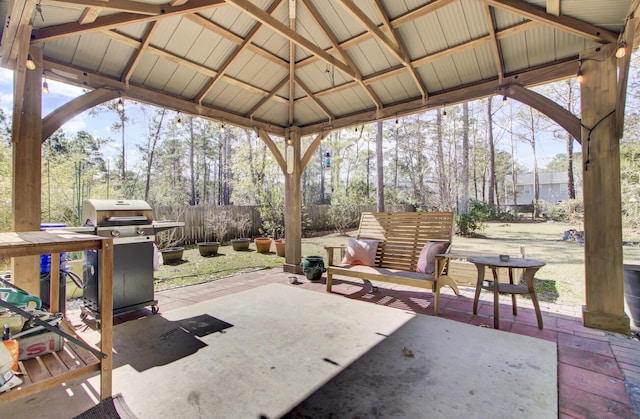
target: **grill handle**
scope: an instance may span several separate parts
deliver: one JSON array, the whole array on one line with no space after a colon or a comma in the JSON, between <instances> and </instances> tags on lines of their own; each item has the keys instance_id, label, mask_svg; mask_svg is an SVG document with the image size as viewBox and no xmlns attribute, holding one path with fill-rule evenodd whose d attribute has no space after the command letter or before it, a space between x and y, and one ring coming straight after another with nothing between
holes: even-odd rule
<instances>
[{"instance_id":1,"label":"grill handle","mask_svg":"<svg viewBox=\"0 0 640 419\"><path fill-rule=\"evenodd\" d=\"M144 216L112 216L107 219L107 221L112 222L125 222L144 221L148 221L148 217Z\"/></svg>"}]
</instances>

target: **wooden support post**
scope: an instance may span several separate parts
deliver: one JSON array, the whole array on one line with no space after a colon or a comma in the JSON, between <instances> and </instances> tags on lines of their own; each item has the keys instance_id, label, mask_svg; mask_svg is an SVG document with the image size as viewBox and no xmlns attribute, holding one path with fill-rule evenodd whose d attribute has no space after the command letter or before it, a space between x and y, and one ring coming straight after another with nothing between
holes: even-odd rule
<instances>
[{"instance_id":1,"label":"wooden support post","mask_svg":"<svg viewBox=\"0 0 640 419\"><path fill-rule=\"evenodd\" d=\"M622 233L619 142L616 137L617 70L614 44L604 46L584 51L580 55L581 69L584 79L581 88L583 171L584 186L583 190L585 241L584 249L585 255L586 306L582 307L584 326L628 334L630 330L630 321L624 311L624 299L622 259Z\"/></svg>"},{"instance_id":2,"label":"wooden support post","mask_svg":"<svg viewBox=\"0 0 640 419\"><path fill-rule=\"evenodd\" d=\"M295 129L291 129L287 141L285 156L286 163L285 180L285 263L282 269L286 272L299 274L302 273L301 262L301 176L302 169L301 160L301 148L299 132Z\"/></svg>"},{"instance_id":3,"label":"wooden support post","mask_svg":"<svg viewBox=\"0 0 640 419\"><path fill-rule=\"evenodd\" d=\"M19 85L14 85L14 97L21 97L23 101L15 101L13 112L14 118L19 120L18 133L14 132L12 140L13 144L12 224L12 230L18 232L39 230L41 219L41 144L42 136L41 99L42 49L32 49L31 53L37 66L35 70L25 69L23 90L18 90ZM40 296L39 255L13 258L11 266L13 280L16 285L34 295ZM16 81L21 78L15 77Z\"/></svg>"}]
</instances>

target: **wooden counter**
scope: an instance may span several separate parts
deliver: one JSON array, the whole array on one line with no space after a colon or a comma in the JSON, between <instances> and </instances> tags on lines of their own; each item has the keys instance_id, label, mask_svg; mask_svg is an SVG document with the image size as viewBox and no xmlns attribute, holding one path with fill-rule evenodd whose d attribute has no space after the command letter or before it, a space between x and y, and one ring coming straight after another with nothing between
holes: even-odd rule
<instances>
[{"instance_id":1,"label":"wooden counter","mask_svg":"<svg viewBox=\"0 0 640 419\"><path fill-rule=\"evenodd\" d=\"M99 359L89 352L67 341L63 350L37 358L20 362L20 368L23 373L23 384L0 395L0 403L31 395L45 389L86 375L96 371L100 371L100 395L101 401L112 395L112 361L113 295L112 283L113 263L113 239L88 234L84 234L61 230L0 233L0 258L5 258L45 254L51 254L51 278L59 278L60 253L90 250L101 250L101 279L100 283L101 301L101 328L100 351L108 356ZM51 312L58 312L59 281L50 280L50 292ZM74 334L70 327L64 327L66 333Z\"/></svg>"}]
</instances>

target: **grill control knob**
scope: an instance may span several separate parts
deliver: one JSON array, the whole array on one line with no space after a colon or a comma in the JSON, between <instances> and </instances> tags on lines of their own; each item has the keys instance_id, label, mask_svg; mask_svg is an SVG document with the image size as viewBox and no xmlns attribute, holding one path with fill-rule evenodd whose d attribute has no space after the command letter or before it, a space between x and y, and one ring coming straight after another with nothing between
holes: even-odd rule
<instances>
[{"instance_id":1,"label":"grill control knob","mask_svg":"<svg viewBox=\"0 0 640 419\"><path fill-rule=\"evenodd\" d=\"M145 235L145 231L142 229L137 229L136 233L141 236L144 235Z\"/></svg>"},{"instance_id":2,"label":"grill control knob","mask_svg":"<svg viewBox=\"0 0 640 419\"><path fill-rule=\"evenodd\" d=\"M111 233L112 236L115 237L119 237L120 235L120 231L116 230L112 230Z\"/></svg>"}]
</instances>

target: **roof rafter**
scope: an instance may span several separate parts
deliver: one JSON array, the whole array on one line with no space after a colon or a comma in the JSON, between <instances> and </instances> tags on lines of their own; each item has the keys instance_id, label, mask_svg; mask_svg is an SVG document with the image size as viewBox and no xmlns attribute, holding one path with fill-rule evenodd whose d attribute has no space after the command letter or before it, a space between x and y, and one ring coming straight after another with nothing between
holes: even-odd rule
<instances>
[{"instance_id":1,"label":"roof rafter","mask_svg":"<svg viewBox=\"0 0 640 419\"><path fill-rule=\"evenodd\" d=\"M284 136L284 127L278 126L272 123L245 117L220 108L199 105L193 102L168 93L131 83L126 89L123 82L114 78L85 69L52 60L44 60L44 68L48 75L52 79L82 87L90 86L94 88L103 88L121 91L129 98L138 101L180 111L187 114L197 115L214 120L222 120L236 126L254 129L260 128L277 135Z\"/></svg>"},{"instance_id":2,"label":"roof rafter","mask_svg":"<svg viewBox=\"0 0 640 419\"><path fill-rule=\"evenodd\" d=\"M336 119L330 122L320 122L300 127L300 134L304 136L328 130L334 130L351 126L366 121L382 120L396 117L443 106L482 98L496 94L498 90L496 78L484 81L463 87L459 87L434 95L427 101L417 98L378 110L373 109L359 112ZM577 57L570 57L563 61L526 70L521 72L505 75L505 83L511 83L526 86L533 86L553 80L560 80L576 74L578 63Z\"/></svg>"},{"instance_id":3,"label":"roof rafter","mask_svg":"<svg viewBox=\"0 0 640 419\"><path fill-rule=\"evenodd\" d=\"M354 71L345 64L338 60L310 41L294 31L278 20L269 15L251 2L247 0L224 0L229 4L233 5L259 21L261 21L266 25L289 40L294 42L299 46L318 56L323 60L330 64L334 65L341 71L350 77L356 79L357 77Z\"/></svg>"},{"instance_id":4,"label":"roof rafter","mask_svg":"<svg viewBox=\"0 0 640 419\"><path fill-rule=\"evenodd\" d=\"M409 65L409 58L404 51L391 41L374 22L371 21L363 11L354 4L352 0L338 0L351 15L355 19L366 29L373 34L373 37L380 41L400 62L406 65Z\"/></svg>"},{"instance_id":5,"label":"roof rafter","mask_svg":"<svg viewBox=\"0 0 640 419\"><path fill-rule=\"evenodd\" d=\"M502 83L504 73L504 69L501 50L496 34L496 25L494 13L486 2L483 6L485 13L488 26L489 30L489 35L491 38L491 48L493 53L498 75L498 79L500 84Z\"/></svg>"},{"instance_id":6,"label":"roof rafter","mask_svg":"<svg viewBox=\"0 0 640 419\"><path fill-rule=\"evenodd\" d=\"M197 14L192 14L185 16L185 18L215 33L228 40L240 45L243 43L243 38L224 28L214 22L212 22ZM287 61L255 44L249 43L246 48L255 53L284 68L288 68L289 65Z\"/></svg>"},{"instance_id":7,"label":"roof rafter","mask_svg":"<svg viewBox=\"0 0 640 419\"><path fill-rule=\"evenodd\" d=\"M445 6L459 0L434 0L426 5L419 7L389 21L392 28L396 28L400 26L411 22L416 19L433 12ZM339 44L340 48L345 49L345 50L362 43L374 37L370 31L366 31L353 37L343 41ZM311 56L300 61L298 65L305 66L313 63L320 59L315 56ZM326 50L329 54L334 51L330 48ZM379 25L378 28L383 28L383 25Z\"/></svg>"},{"instance_id":8,"label":"roof rafter","mask_svg":"<svg viewBox=\"0 0 640 419\"><path fill-rule=\"evenodd\" d=\"M295 63L296 45L291 39L289 42L289 86L288 121L289 126L292 126L294 121L295 103ZM289 0L289 28L295 32L296 28L296 0Z\"/></svg>"},{"instance_id":9,"label":"roof rafter","mask_svg":"<svg viewBox=\"0 0 640 419\"><path fill-rule=\"evenodd\" d=\"M162 11L162 6L125 0L55 0L44 0L45 3L56 4L63 6L78 6L102 8L104 9L137 14L152 15L159 15Z\"/></svg>"},{"instance_id":10,"label":"roof rafter","mask_svg":"<svg viewBox=\"0 0 640 419\"><path fill-rule=\"evenodd\" d=\"M545 10L520 0L479 0L495 7L503 9L530 19L540 21L555 28L566 31L587 39L604 44L617 41L618 35L606 29L597 27L580 20L567 16L556 16L546 13Z\"/></svg>"},{"instance_id":11,"label":"roof rafter","mask_svg":"<svg viewBox=\"0 0 640 419\"><path fill-rule=\"evenodd\" d=\"M211 77L215 77L217 73L214 69L207 68L201 64L181 57L156 47L149 45L145 51L174 63ZM134 48L140 48L141 42L128 36L112 30L103 32L103 35L107 36L115 40L126 44ZM228 83L242 88L249 91L265 96L271 93L252 85L226 75L222 78ZM287 100L276 95L276 100L283 102Z\"/></svg>"},{"instance_id":12,"label":"roof rafter","mask_svg":"<svg viewBox=\"0 0 640 419\"><path fill-rule=\"evenodd\" d=\"M462 52L466 50L473 49L493 41L490 35L486 35L472 40L419 58L412 61L413 66L418 67L454 54ZM530 21L526 21L504 29L495 34L498 40L532 29L541 25L539 22ZM405 67L400 64L392 68L373 74L364 77L363 81L367 86L398 74L405 71ZM314 93L317 97L330 94L353 87L355 82L347 82L333 88Z\"/></svg>"},{"instance_id":13,"label":"roof rafter","mask_svg":"<svg viewBox=\"0 0 640 419\"><path fill-rule=\"evenodd\" d=\"M387 30L394 41L398 48L409 61L410 59L405 47L402 43L401 39L398 37L387 16L387 14L380 0L375 0L374 3L383 22L383 25ZM421 79L418 75L415 68L412 65L411 62L404 63L411 76L418 87L424 100L428 97L428 92L426 87Z\"/></svg>"},{"instance_id":14,"label":"roof rafter","mask_svg":"<svg viewBox=\"0 0 640 419\"><path fill-rule=\"evenodd\" d=\"M311 16L315 21L331 43L335 51L337 51L342 57L346 64L350 66L357 74L356 80L377 107L380 108L383 106L381 101L369 86L363 83L362 79L363 77L353 62L340 45L335 35L328 30L329 26L311 2L307 0L302 0L304 5L306 6Z\"/></svg>"},{"instance_id":15,"label":"roof rafter","mask_svg":"<svg viewBox=\"0 0 640 419\"><path fill-rule=\"evenodd\" d=\"M201 104L204 98L211 90L215 85L225 74L229 67L235 60L242 51L250 45L252 40L262 26L262 22L257 22L251 29L237 47L219 68L216 75L213 77L197 95L195 101ZM282 2L284 0L275 0L266 12L272 14Z\"/></svg>"},{"instance_id":16,"label":"roof rafter","mask_svg":"<svg viewBox=\"0 0 640 419\"><path fill-rule=\"evenodd\" d=\"M307 95L323 112L327 116L329 120L335 119L335 117L329 109L325 105L320 102L305 84L300 80L296 76L295 81L304 91Z\"/></svg>"},{"instance_id":17,"label":"roof rafter","mask_svg":"<svg viewBox=\"0 0 640 419\"><path fill-rule=\"evenodd\" d=\"M142 56L146 48L149 46L150 40L158 25L158 21L152 21L146 31L140 44L133 56L130 59L123 73L121 78L125 83L128 87L130 77Z\"/></svg>"},{"instance_id":18,"label":"roof rafter","mask_svg":"<svg viewBox=\"0 0 640 419\"><path fill-rule=\"evenodd\" d=\"M95 21L96 20L103 9L104 8L98 7L88 7L83 10L81 17L78 19L78 23L82 25L91 23Z\"/></svg>"},{"instance_id":19,"label":"roof rafter","mask_svg":"<svg viewBox=\"0 0 640 419\"><path fill-rule=\"evenodd\" d=\"M251 119L259 108L263 106L267 101L273 97L278 97L276 94L278 90L279 90L286 84L290 77L287 75L261 100L247 113Z\"/></svg>"},{"instance_id":20,"label":"roof rafter","mask_svg":"<svg viewBox=\"0 0 640 419\"><path fill-rule=\"evenodd\" d=\"M163 9L161 14L157 15L145 15L130 13L118 13L97 18L94 22L86 24L72 23L46 27L38 30L34 30L32 34L32 44L37 43L80 35L101 30L114 29L126 25L142 23L150 21L189 14L204 10L226 5L223 0L190 0L187 5L173 6L168 6Z\"/></svg>"}]
</instances>

